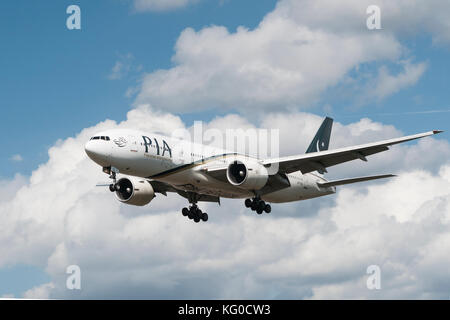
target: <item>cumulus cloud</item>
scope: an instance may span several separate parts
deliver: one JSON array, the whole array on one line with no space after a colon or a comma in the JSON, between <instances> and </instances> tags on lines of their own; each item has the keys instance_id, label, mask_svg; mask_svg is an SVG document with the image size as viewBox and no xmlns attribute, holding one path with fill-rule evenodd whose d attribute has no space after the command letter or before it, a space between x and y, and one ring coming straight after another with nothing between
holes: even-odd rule
<instances>
[{"instance_id":1,"label":"cumulus cloud","mask_svg":"<svg viewBox=\"0 0 450 320\"><path fill-rule=\"evenodd\" d=\"M267 16L255 31L241 27L234 33L230 33L226 28L216 26L205 28L197 32L189 28L183 31L176 43L176 53L173 59L175 66L167 70L158 70L145 76L135 103L150 103L173 111L198 110L209 108L222 108L235 109L241 112L270 109L276 106L285 110L306 107L315 102L323 91L334 86L351 70L360 64L386 59L393 60L401 56L402 47L393 37L375 33L364 35L355 34L344 37L318 30L313 30L294 21L279 17L276 11Z\"/></svg>"},{"instance_id":2,"label":"cumulus cloud","mask_svg":"<svg viewBox=\"0 0 450 320\"><path fill-rule=\"evenodd\" d=\"M415 61L409 50L401 41L407 34L429 33L436 42L445 42L448 34L449 1L435 0L431 3L420 1L380 1L383 29L370 31L366 26L366 9L372 2L352 0L335 2L330 0L308 1L281 0L273 11L266 15L255 29L239 27L234 32L220 26L209 26L196 31L189 27L180 34L175 46L175 53L172 58L174 66L168 69L160 69L146 74L135 100L136 104L149 103L157 107L176 112L223 108L249 114L255 111L267 111L274 108L286 110L306 109L318 103L327 90L336 89L341 92L347 92L346 97L358 105L372 101L376 102L418 82L426 70L426 61Z\"/></svg>"},{"instance_id":3,"label":"cumulus cloud","mask_svg":"<svg viewBox=\"0 0 450 320\"><path fill-rule=\"evenodd\" d=\"M16 193L21 187L26 185L28 181L28 179L24 176L20 174L16 174L13 179L8 180L4 179L0 180L0 203L4 201L10 200L12 196L16 194Z\"/></svg>"},{"instance_id":4,"label":"cumulus cloud","mask_svg":"<svg viewBox=\"0 0 450 320\"><path fill-rule=\"evenodd\" d=\"M23 294L23 298L28 299L49 299L51 290L55 288L55 286L50 282L51 283L46 283L28 290Z\"/></svg>"},{"instance_id":5,"label":"cumulus cloud","mask_svg":"<svg viewBox=\"0 0 450 320\"><path fill-rule=\"evenodd\" d=\"M149 11L159 12L164 11L168 11L177 9L185 7L189 5L197 3L200 0L134 0L133 4L136 11L140 12Z\"/></svg>"},{"instance_id":6,"label":"cumulus cloud","mask_svg":"<svg viewBox=\"0 0 450 320\"><path fill-rule=\"evenodd\" d=\"M379 67L378 74L374 82L374 86L370 86L367 90L366 97L371 97L376 98L380 100L399 91L404 88L412 86L417 83L420 78L426 70L426 64L422 63L412 64L409 62L402 63L403 71L396 74L392 74L385 66Z\"/></svg>"},{"instance_id":7,"label":"cumulus cloud","mask_svg":"<svg viewBox=\"0 0 450 320\"><path fill-rule=\"evenodd\" d=\"M440 285L440 280L448 279L448 271L440 266L448 260L444 249L428 251L442 245L449 236L450 165L447 157L438 157L439 161L429 161L437 168L435 174L412 163L402 170L400 178L384 182L341 188L337 195L316 201L274 205L272 215L256 216L244 207L242 201L224 199L220 207L215 204L200 204L210 215L210 222L196 225L182 216L179 209L187 205L186 200L176 195L158 196L149 206L138 208L120 204L108 190L94 187L96 183L105 180L106 175L84 155L83 145L95 132L110 128L136 128L170 135L173 130L186 127L179 117L142 106L129 112L126 121L119 123L108 120L80 132L77 136L59 141L49 151L49 160L34 171L28 181L20 183L6 201L0 202L0 266L27 263L43 267L51 277L51 282L31 289L25 293L25 297L75 298L335 298L396 298L447 297ZM280 127L281 137L288 137L281 148L303 152L322 118L306 113L267 115L257 127ZM333 136L336 144L377 139L402 133L394 128L364 119L347 126L336 124ZM366 268L372 264L380 265L382 272L382 292L371 292L365 286ZM66 290L66 267L73 264L81 267L82 292ZM227 115L213 120L204 127L242 126L251 127L245 118L235 115ZM406 151L422 153L423 158L436 158L428 148L434 148L434 139L429 139L428 144L406 146ZM293 122L306 125L295 127L296 135L288 135L287 129ZM398 154L396 160L402 162L403 154ZM430 279L425 274L431 270L433 275ZM448 147L448 142L442 142L441 147Z\"/></svg>"},{"instance_id":8,"label":"cumulus cloud","mask_svg":"<svg viewBox=\"0 0 450 320\"><path fill-rule=\"evenodd\" d=\"M445 0L433 0L429 1L413 0L402 0L398 1L380 0L375 2L370 0L347 0L343 1L323 0L314 1L304 0L286 0L279 3L279 8L284 14L295 17L312 28L324 29L333 32L345 33L350 32L367 32L366 21L368 16L365 9L372 5L376 5L380 8L382 29L382 33L392 33L398 36L412 36L418 33L427 33L431 35L435 43L448 45L450 42L450 26L448 23L450 8L450 3Z\"/></svg>"}]
</instances>

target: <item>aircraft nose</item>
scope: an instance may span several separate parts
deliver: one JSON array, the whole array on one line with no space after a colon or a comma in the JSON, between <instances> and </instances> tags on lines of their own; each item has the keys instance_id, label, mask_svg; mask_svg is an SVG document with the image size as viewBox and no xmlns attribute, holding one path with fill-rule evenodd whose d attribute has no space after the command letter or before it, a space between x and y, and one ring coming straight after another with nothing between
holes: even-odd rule
<instances>
[{"instance_id":1,"label":"aircraft nose","mask_svg":"<svg viewBox=\"0 0 450 320\"><path fill-rule=\"evenodd\" d=\"M85 151L89 158L98 164L103 166L107 166L109 161L109 155L105 145L104 147L101 142L96 140L89 140L85 145Z\"/></svg>"},{"instance_id":2,"label":"aircraft nose","mask_svg":"<svg viewBox=\"0 0 450 320\"><path fill-rule=\"evenodd\" d=\"M85 145L85 151L89 158L93 159L94 157L99 155L99 153L96 149L95 143L92 141L88 141Z\"/></svg>"}]
</instances>

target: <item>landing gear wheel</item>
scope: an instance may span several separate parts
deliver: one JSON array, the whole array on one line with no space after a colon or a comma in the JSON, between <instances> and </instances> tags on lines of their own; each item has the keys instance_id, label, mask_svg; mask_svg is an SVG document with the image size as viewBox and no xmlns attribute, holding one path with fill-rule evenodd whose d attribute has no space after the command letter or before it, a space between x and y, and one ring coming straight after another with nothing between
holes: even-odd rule
<instances>
[{"instance_id":1,"label":"landing gear wheel","mask_svg":"<svg viewBox=\"0 0 450 320\"><path fill-rule=\"evenodd\" d=\"M262 212L264 211L265 207L265 202L261 200L259 200L257 204L257 213L260 214L259 212L263 213Z\"/></svg>"},{"instance_id":2,"label":"landing gear wheel","mask_svg":"<svg viewBox=\"0 0 450 320\"><path fill-rule=\"evenodd\" d=\"M182 211L183 216L187 216L190 220L194 220L197 223L201 222L199 221L204 221L204 222L208 221L208 215L207 213L203 213L201 209L199 209L196 203L193 203L191 202L192 205L188 208L183 208Z\"/></svg>"},{"instance_id":3,"label":"landing gear wheel","mask_svg":"<svg viewBox=\"0 0 450 320\"><path fill-rule=\"evenodd\" d=\"M257 214L262 214L263 212L270 213L271 211L271 206L270 204L266 204L266 202L259 197L258 196L251 199L246 199L245 202L245 206L253 211L256 211Z\"/></svg>"},{"instance_id":4,"label":"landing gear wheel","mask_svg":"<svg viewBox=\"0 0 450 320\"><path fill-rule=\"evenodd\" d=\"M109 186L109 190L112 192L115 192L116 190L114 184L110 184Z\"/></svg>"},{"instance_id":5,"label":"landing gear wheel","mask_svg":"<svg viewBox=\"0 0 450 320\"><path fill-rule=\"evenodd\" d=\"M189 210L189 215L188 215L190 219L194 219L196 216L197 211L197 207L195 205L191 206L188 210Z\"/></svg>"}]
</instances>

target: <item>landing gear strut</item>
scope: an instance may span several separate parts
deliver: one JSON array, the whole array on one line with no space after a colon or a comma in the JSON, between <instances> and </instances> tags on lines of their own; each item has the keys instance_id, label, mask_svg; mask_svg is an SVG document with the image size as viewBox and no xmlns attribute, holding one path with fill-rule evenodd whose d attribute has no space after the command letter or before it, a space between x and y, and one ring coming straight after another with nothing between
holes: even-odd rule
<instances>
[{"instance_id":1,"label":"landing gear strut","mask_svg":"<svg viewBox=\"0 0 450 320\"><path fill-rule=\"evenodd\" d=\"M262 200L258 197L256 197L252 199L246 199L245 202L245 206L253 211L256 211L257 214L261 214L264 212L269 213L271 212L271 208L270 204L266 204L265 201Z\"/></svg>"},{"instance_id":2,"label":"landing gear strut","mask_svg":"<svg viewBox=\"0 0 450 320\"><path fill-rule=\"evenodd\" d=\"M202 212L197 206L198 205L194 204L188 208L186 208L186 207L182 209L182 214L183 216L187 216L189 219L193 220L197 223L201 221L205 221L204 222L208 221L208 215L206 212Z\"/></svg>"},{"instance_id":3,"label":"landing gear strut","mask_svg":"<svg viewBox=\"0 0 450 320\"><path fill-rule=\"evenodd\" d=\"M120 188L120 187L117 183L116 174L119 173L119 170L113 167L105 167L104 169L103 167L103 172L110 174L109 178L112 179L112 184L109 185L109 190L112 192L118 191Z\"/></svg>"}]
</instances>

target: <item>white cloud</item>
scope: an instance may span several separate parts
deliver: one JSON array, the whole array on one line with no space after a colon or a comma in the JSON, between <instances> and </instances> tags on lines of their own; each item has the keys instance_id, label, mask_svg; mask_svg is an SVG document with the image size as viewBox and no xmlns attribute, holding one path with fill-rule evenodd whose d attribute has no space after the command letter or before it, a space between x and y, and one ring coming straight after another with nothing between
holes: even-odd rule
<instances>
[{"instance_id":1,"label":"white cloud","mask_svg":"<svg viewBox=\"0 0 450 320\"><path fill-rule=\"evenodd\" d=\"M170 134L173 129L186 127L178 117L142 106L129 112L126 121L118 124L108 120L81 132L76 137L61 140L49 150L49 160L34 171L29 180L0 204L0 266L27 263L44 267L51 277L51 283L36 287L26 293L25 297L156 298L362 298L447 297L439 283L449 277L446 269L449 233L450 167L447 156L437 156L429 150L436 146L433 138L423 145L406 146L403 152L419 153L437 168L435 174L421 168L421 164L410 163L398 178L378 184L364 184L340 189L337 195L318 200L273 206L273 214L260 216L252 214L239 200L223 200L220 208L215 204L200 204L210 215L210 221L198 225L181 216L180 209L188 203L178 195L158 196L148 207L138 208L120 204L106 189L94 187L96 183L105 180L106 175L84 155L83 144L96 132L107 128L130 127ZM269 124L282 128L283 148L303 152L322 119L309 113L268 115L260 121L262 127ZM337 144L376 139L402 134L394 128L365 119L347 126L337 123L332 135ZM371 264L378 264L382 267L383 287L381 292L375 293L365 288L366 267ZM82 292L76 292L65 289L67 265L78 264L81 269ZM242 116L226 115L204 125L208 127L253 126ZM404 163L402 152L392 160ZM444 140L439 147L450 148ZM387 158L393 150L382 154Z\"/></svg>"},{"instance_id":2,"label":"white cloud","mask_svg":"<svg viewBox=\"0 0 450 320\"><path fill-rule=\"evenodd\" d=\"M139 72L143 69L141 65L135 65L134 62L134 56L130 53L127 54L119 56L119 60L117 60L108 76L109 81L110 80L119 80L130 74L132 72Z\"/></svg>"},{"instance_id":3,"label":"white cloud","mask_svg":"<svg viewBox=\"0 0 450 320\"><path fill-rule=\"evenodd\" d=\"M23 298L28 299L49 299L50 297L51 290L55 288L54 284L50 282L30 289L25 292L23 296Z\"/></svg>"},{"instance_id":4,"label":"white cloud","mask_svg":"<svg viewBox=\"0 0 450 320\"><path fill-rule=\"evenodd\" d=\"M111 72L109 76L108 75L108 79L112 80L116 80L121 78L122 77L123 63L119 61L117 61L113 67Z\"/></svg>"},{"instance_id":5,"label":"white cloud","mask_svg":"<svg viewBox=\"0 0 450 320\"><path fill-rule=\"evenodd\" d=\"M175 53L172 58L174 66L168 69L156 70L145 75L135 101L136 104L149 103L156 107L176 112L196 111L207 109L224 108L248 114L258 111L264 112L276 108L282 110L304 110L317 104L327 90L334 88L356 105L379 101L417 83L426 70L426 62L414 60L410 50L400 41L410 34L429 33L436 42L445 42L448 37L450 4L446 1L434 0L432 5L422 1L382 1L377 3L381 8L383 30L369 31L366 26L366 8L372 1L347 0L338 2L328 0L306 1L281 0L273 11L266 15L257 27L251 30L240 26L234 33L221 26L209 26L197 31L187 27L180 35L175 46Z\"/></svg>"},{"instance_id":6,"label":"white cloud","mask_svg":"<svg viewBox=\"0 0 450 320\"><path fill-rule=\"evenodd\" d=\"M403 71L395 75L391 74L387 67L383 66L379 68L377 77L375 80L374 87L371 86L367 89L366 96L376 98L380 100L399 91L404 88L415 85L424 73L426 69L426 64L422 63L412 64L409 62L402 63L403 67Z\"/></svg>"},{"instance_id":7,"label":"white cloud","mask_svg":"<svg viewBox=\"0 0 450 320\"><path fill-rule=\"evenodd\" d=\"M366 14L366 8L371 5L376 5L380 7L381 13L381 20L382 30L373 32L392 33L399 37L409 36L413 36L418 33L429 33L432 37L435 43L450 44L450 24L448 23L450 12L450 3L445 0L432 0L428 1L416 0L401 0L397 1L379 0L375 2L370 0L347 0L343 1L323 0L309 1L311 0L284 0L279 2L278 8L285 16L294 17L306 25L314 29L321 29L329 32L342 33L367 32L366 20L369 15Z\"/></svg>"},{"instance_id":8,"label":"white cloud","mask_svg":"<svg viewBox=\"0 0 450 320\"><path fill-rule=\"evenodd\" d=\"M10 200L18 191L21 187L25 186L28 182L28 179L24 176L20 174L16 174L12 180L0 180L0 203L4 201Z\"/></svg>"},{"instance_id":9,"label":"white cloud","mask_svg":"<svg viewBox=\"0 0 450 320\"><path fill-rule=\"evenodd\" d=\"M153 11L157 12L174 10L185 7L189 5L197 3L200 0L134 0L133 4L136 11L140 12L149 11Z\"/></svg>"},{"instance_id":10,"label":"white cloud","mask_svg":"<svg viewBox=\"0 0 450 320\"><path fill-rule=\"evenodd\" d=\"M241 112L251 112L255 110L266 110L276 106L282 109L304 108L315 102L323 91L338 84L347 73L360 64L381 60L395 60L401 56L402 47L392 36L373 33L362 35L358 34L343 36L312 29L280 16L275 12L267 16L255 30L249 30L241 27L234 33L230 33L223 27L216 26L205 28L197 32L189 28L183 31L176 44L176 53L173 59L176 66L167 70L158 70L145 76L135 103L150 103L173 111L198 110L209 108L222 108L235 109Z\"/></svg>"},{"instance_id":11,"label":"white cloud","mask_svg":"<svg viewBox=\"0 0 450 320\"><path fill-rule=\"evenodd\" d=\"M14 154L16 155L11 156L10 160L16 162L21 162L23 161L23 157L19 154Z\"/></svg>"}]
</instances>

